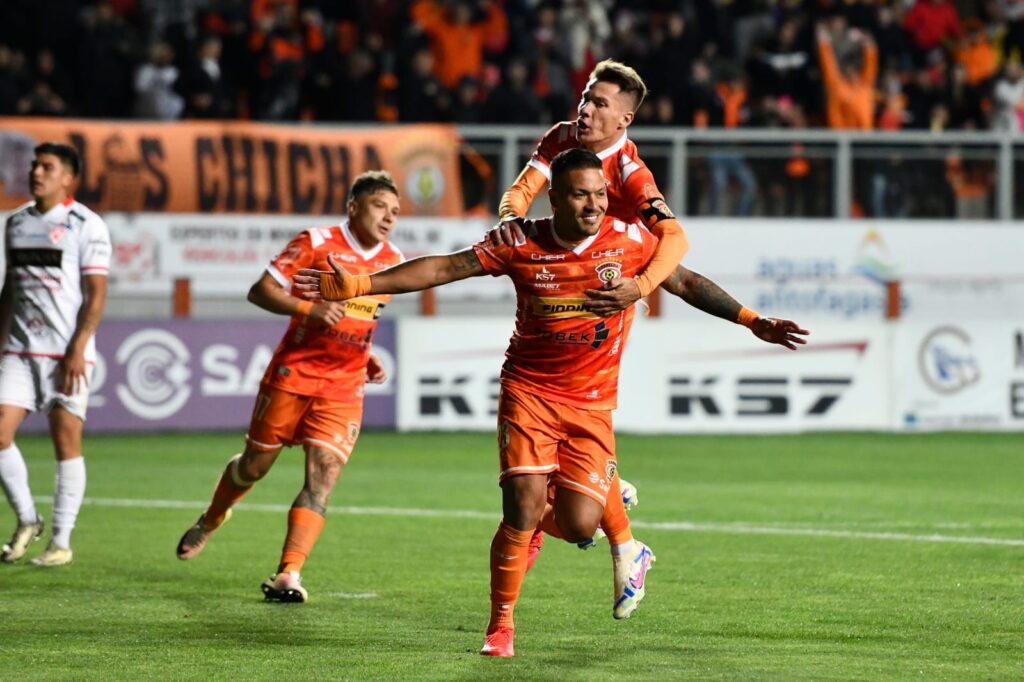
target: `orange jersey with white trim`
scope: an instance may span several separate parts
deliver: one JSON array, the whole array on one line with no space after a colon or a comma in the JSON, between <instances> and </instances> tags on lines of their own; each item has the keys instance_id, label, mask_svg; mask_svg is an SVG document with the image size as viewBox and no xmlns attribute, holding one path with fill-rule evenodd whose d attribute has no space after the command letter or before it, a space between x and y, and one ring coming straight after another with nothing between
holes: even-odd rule
<instances>
[{"instance_id":1,"label":"orange jersey with white trim","mask_svg":"<svg viewBox=\"0 0 1024 682\"><path fill-rule=\"evenodd\" d=\"M629 223L640 219L648 229L661 220L674 217L669 210L650 170L640 157L636 146L623 131L622 137L613 145L596 154L602 161L609 201L607 215ZM581 146L576 139L576 122L561 122L550 128L539 143L527 165L541 172L551 182L550 164L558 153Z\"/></svg>"},{"instance_id":2,"label":"orange jersey with white trim","mask_svg":"<svg viewBox=\"0 0 1024 682\"><path fill-rule=\"evenodd\" d=\"M294 315L263 377L263 382L280 389L305 396L324 397L347 403L362 402L368 359L377 321L391 295L362 296L345 302L346 316L335 325L330 326L306 316ZM352 274L369 274L404 261L402 253L388 242L383 242L369 250L362 248L346 224L310 229L298 234L270 264L266 271L289 292L293 275L301 268L330 269L327 259L329 253Z\"/></svg>"},{"instance_id":3,"label":"orange jersey with white trim","mask_svg":"<svg viewBox=\"0 0 1024 682\"><path fill-rule=\"evenodd\" d=\"M599 288L606 282L635 275L649 262L656 248L657 238L637 223L630 224L606 216L598 232L576 246L561 241L554 232L551 218L524 222L525 244L492 246L487 239L474 245L474 250L485 271L493 276L508 275L514 283L517 294L516 324L501 375L502 382L542 396L552 401L589 409L613 409L617 402L617 389L621 352L634 316L633 306L611 317L599 317L583 309L585 290Z\"/></svg>"}]
</instances>

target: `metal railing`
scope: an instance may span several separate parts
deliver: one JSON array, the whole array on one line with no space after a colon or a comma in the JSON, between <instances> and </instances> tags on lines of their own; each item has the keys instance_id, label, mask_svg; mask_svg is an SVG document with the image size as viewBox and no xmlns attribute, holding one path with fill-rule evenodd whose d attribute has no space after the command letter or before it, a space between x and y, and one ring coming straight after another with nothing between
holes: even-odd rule
<instances>
[{"instance_id":1,"label":"metal railing","mask_svg":"<svg viewBox=\"0 0 1024 682\"><path fill-rule=\"evenodd\" d=\"M790 217L977 218L1006 221L1024 218L1024 137L973 131L934 133L925 131L873 132L776 129L711 130L674 128L630 128L629 133L675 212L685 215L726 215L744 207L743 191L750 191L752 178L755 194L748 215ZM465 152L485 161L491 176L466 181L467 201L495 210L502 191L512 184L545 130L532 126L463 125L458 128L467 146Z\"/></svg>"}]
</instances>

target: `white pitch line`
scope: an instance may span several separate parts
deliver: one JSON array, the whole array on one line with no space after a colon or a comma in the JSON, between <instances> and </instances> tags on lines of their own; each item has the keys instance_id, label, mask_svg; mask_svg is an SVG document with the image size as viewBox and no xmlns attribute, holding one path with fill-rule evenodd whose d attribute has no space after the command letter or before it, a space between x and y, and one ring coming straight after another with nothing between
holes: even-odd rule
<instances>
[{"instance_id":1,"label":"white pitch line","mask_svg":"<svg viewBox=\"0 0 1024 682\"><path fill-rule=\"evenodd\" d=\"M852 531L848 530L799 527L762 526L750 524L678 522L656 522L632 520L630 526L641 529L670 531L760 535L798 536L895 541L966 544L1024 547L1024 539L1020 539L930 534L921 535L905 533ZM411 508L331 506L329 511L340 514L432 518L457 518L494 521L498 519L498 513L461 510L443 510ZM208 503L193 501L104 498L85 498L84 505L112 507L174 509L205 509ZM286 513L291 505L275 504L243 504L238 505L238 509L261 512ZM36 496L35 500L40 503L52 505L52 497Z\"/></svg>"}]
</instances>

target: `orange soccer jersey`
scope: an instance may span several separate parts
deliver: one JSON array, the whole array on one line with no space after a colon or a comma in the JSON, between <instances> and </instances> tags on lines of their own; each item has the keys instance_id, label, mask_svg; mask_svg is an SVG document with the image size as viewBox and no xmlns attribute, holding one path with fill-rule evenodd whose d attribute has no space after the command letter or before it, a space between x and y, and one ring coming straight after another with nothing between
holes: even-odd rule
<instances>
[{"instance_id":1,"label":"orange soccer jersey","mask_svg":"<svg viewBox=\"0 0 1024 682\"><path fill-rule=\"evenodd\" d=\"M659 221L671 216L651 172L640 157L636 146L623 131L622 137L610 147L596 154L603 162L603 171L608 187L609 202L607 215L630 223L639 219L649 228ZM576 122L561 122L552 127L543 137L532 155L528 165L542 173L550 183L550 163L560 152L581 146L576 139ZM527 215L524 207L517 215ZM653 202L658 202L655 210L651 210Z\"/></svg>"},{"instance_id":2,"label":"orange soccer jersey","mask_svg":"<svg viewBox=\"0 0 1024 682\"><path fill-rule=\"evenodd\" d=\"M263 378L263 383L285 391L306 396L329 398L337 402L362 403L367 363L377 320L391 297L387 295L359 297L345 302L346 316L332 328L306 316L294 316ZM346 223L337 226L309 229L297 235L271 263L266 270L287 290L291 290L291 277L301 268L328 270L327 256L331 253L350 273L367 274L395 265L403 260L401 252L391 244L383 242L368 250L361 247Z\"/></svg>"},{"instance_id":3,"label":"orange soccer jersey","mask_svg":"<svg viewBox=\"0 0 1024 682\"><path fill-rule=\"evenodd\" d=\"M525 222L526 243L518 246L492 246L486 239L473 247L484 269L493 276L508 275L514 283L517 294L516 325L502 371L502 383L558 402L588 409L610 410L616 406L618 377L621 354L634 314L632 307L611 317L599 317L583 309L586 289L595 289L619 277L628 278L641 271L651 258L658 240L638 224L629 224L606 216L598 232L578 245L567 244L556 236L551 218Z\"/></svg>"}]
</instances>

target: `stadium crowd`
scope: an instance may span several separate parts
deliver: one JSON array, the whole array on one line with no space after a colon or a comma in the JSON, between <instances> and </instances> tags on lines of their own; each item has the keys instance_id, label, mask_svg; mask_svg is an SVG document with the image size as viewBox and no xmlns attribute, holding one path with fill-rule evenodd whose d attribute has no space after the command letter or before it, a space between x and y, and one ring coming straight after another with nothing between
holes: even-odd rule
<instances>
[{"instance_id":1,"label":"stadium crowd","mask_svg":"<svg viewBox=\"0 0 1024 682\"><path fill-rule=\"evenodd\" d=\"M0 114L163 119L236 117L259 120L545 123L569 117L588 72L599 59L613 57L636 67L648 82L652 93L638 117L641 125L886 129L996 129L1020 132L1024 115L1024 83L1020 61L1024 46L1024 0L744 0L208 0L6 0L0 4Z\"/></svg>"}]
</instances>

